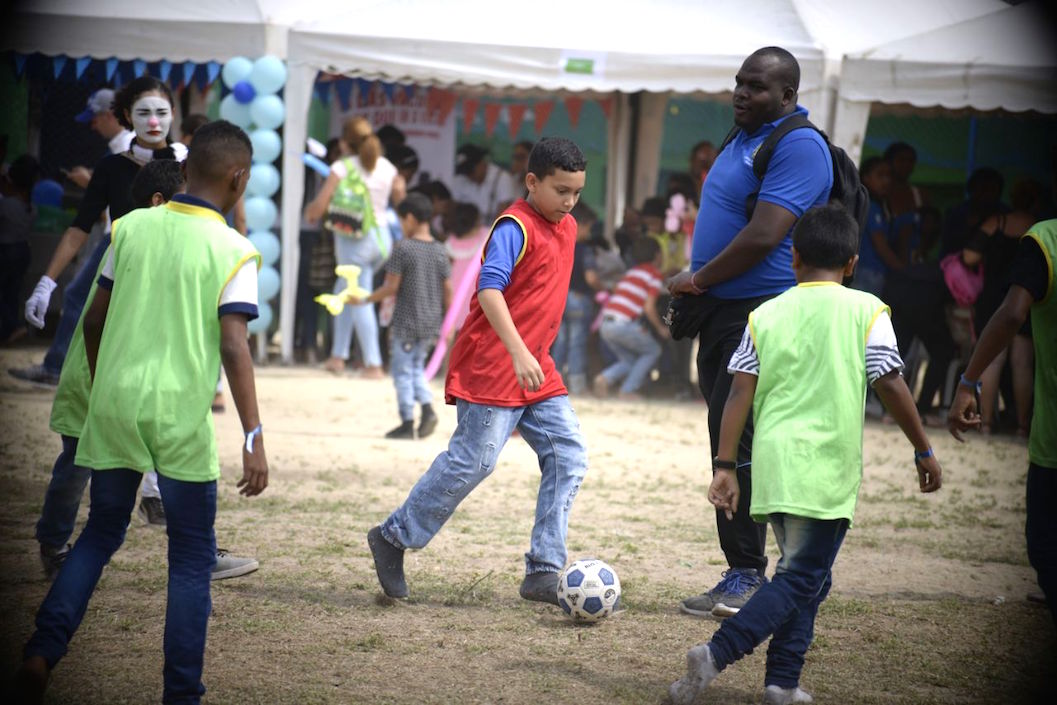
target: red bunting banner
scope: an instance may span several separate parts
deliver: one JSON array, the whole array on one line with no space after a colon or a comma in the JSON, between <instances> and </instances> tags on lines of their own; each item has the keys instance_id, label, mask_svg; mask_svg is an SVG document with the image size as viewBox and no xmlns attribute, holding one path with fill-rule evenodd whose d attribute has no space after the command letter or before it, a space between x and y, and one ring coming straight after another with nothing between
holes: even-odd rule
<instances>
[{"instance_id":1,"label":"red bunting banner","mask_svg":"<svg viewBox=\"0 0 1057 705\"><path fill-rule=\"evenodd\" d=\"M554 101L544 101L540 102L536 102L533 107L534 111L534 128L536 135L540 134L547 123L555 105Z\"/></svg>"},{"instance_id":2,"label":"red bunting banner","mask_svg":"<svg viewBox=\"0 0 1057 705\"><path fill-rule=\"evenodd\" d=\"M476 115L479 105L479 100L471 98L463 98L463 132L468 133L471 131L474 119Z\"/></svg>"},{"instance_id":3,"label":"red bunting banner","mask_svg":"<svg viewBox=\"0 0 1057 705\"><path fill-rule=\"evenodd\" d=\"M611 118L614 103L613 96L608 96L610 97L602 98L597 101L603 112L607 120Z\"/></svg>"},{"instance_id":4,"label":"red bunting banner","mask_svg":"<svg viewBox=\"0 0 1057 705\"><path fill-rule=\"evenodd\" d=\"M486 137L492 138L502 107L502 103L487 103L484 107L484 125Z\"/></svg>"},{"instance_id":5,"label":"red bunting banner","mask_svg":"<svg viewBox=\"0 0 1057 705\"><path fill-rule=\"evenodd\" d=\"M577 96L569 96L564 99L564 104L566 108L571 126L575 129L577 127L583 105L583 99Z\"/></svg>"},{"instance_id":6,"label":"red bunting banner","mask_svg":"<svg viewBox=\"0 0 1057 705\"><path fill-rule=\"evenodd\" d=\"M516 140L522 124L524 116L528 106L525 104L508 104L507 108L509 124L509 135L511 140Z\"/></svg>"}]
</instances>

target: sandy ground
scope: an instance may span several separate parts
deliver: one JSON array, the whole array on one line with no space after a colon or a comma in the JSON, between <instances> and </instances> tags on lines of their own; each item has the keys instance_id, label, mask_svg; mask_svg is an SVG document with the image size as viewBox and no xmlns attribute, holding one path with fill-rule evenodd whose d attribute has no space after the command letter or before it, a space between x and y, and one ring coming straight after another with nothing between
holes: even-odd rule
<instances>
[{"instance_id":1,"label":"sandy ground","mask_svg":"<svg viewBox=\"0 0 1057 705\"><path fill-rule=\"evenodd\" d=\"M548 699L588 702L661 702L668 683L680 675L686 648L707 638L717 623L679 614L678 600L711 586L725 567L705 493L708 480L706 407L702 403L620 402L573 398L589 446L590 470L574 509L569 532L570 559L597 555L611 563L621 575L627 612L596 627L575 627L556 609L523 602L517 596L538 480L535 456L520 438L508 442L495 472L464 504L428 548L408 555L406 567L413 597L397 606L381 600L364 534L399 503L454 430L454 408L440 405L440 426L430 439L395 442L381 436L398 421L392 383L334 376L309 368L272 366L258 369L258 390L272 484L259 499L238 497L241 431L233 405L215 418L222 470L217 527L218 545L261 560L260 572L215 584L206 667L207 703L537 702ZM1049 613L1023 599L1035 586L1023 540L1026 446L1007 438L956 443L943 429L932 429L931 439L944 468L944 488L936 495L918 494L910 447L896 427L868 424L865 434L865 476L855 521L837 561L832 596L824 605L802 682L823 703L1031 702L1056 653ZM165 599L165 537L134 519L125 544L105 572L68 656L55 671L50 703L157 703L161 694L161 640ZM32 530L60 439L46 428L52 394L20 383L0 375L0 620L3 630L0 667L11 673L47 585L41 576ZM716 702L757 703L762 691L763 649L722 675ZM40 359L39 349L0 350L3 369Z\"/></svg>"}]
</instances>

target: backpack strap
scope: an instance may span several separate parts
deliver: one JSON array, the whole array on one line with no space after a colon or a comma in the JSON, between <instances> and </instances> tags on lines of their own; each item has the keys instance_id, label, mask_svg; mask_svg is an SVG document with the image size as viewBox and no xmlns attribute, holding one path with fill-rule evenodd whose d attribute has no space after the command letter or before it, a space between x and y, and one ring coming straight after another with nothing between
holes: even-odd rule
<instances>
[{"instance_id":1,"label":"backpack strap","mask_svg":"<svg viewBox=\"0 0 1057 705\"><path fill-rule=\"evenodd\" d=\"M753 170L756 177L762 181L778 143L785 135L794 130L809 127L819 132L828 143L826 136L809 120L801 114L794 114L781 122L761 144L754 156L753 163Z\"/></svg>"},{"instance_id":2,"label":"backpack strap","mask_svg":"<svg viewBox=\"0 0 1057 705\"><path fill-rule=\"evenodd\" d=\"M725 149L725 147L729 145L741 130L738 126L734 125L725 137L717 151L717 155Z\"/></svg>"}]
</instances>

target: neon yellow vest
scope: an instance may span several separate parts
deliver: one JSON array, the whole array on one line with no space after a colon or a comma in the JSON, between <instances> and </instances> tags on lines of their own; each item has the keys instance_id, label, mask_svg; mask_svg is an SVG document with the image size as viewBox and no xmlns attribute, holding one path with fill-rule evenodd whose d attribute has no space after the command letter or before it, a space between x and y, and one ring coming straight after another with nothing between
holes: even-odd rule
<instances>
[{"instance_id":1,"label":"neon yellow vest","mask_svg":"<svg viewBox=\"0 0 1057 705\"><path fill-rule=\"evenodd\" d=\"M223 216L211 209L172 201L164 207L135 210L114 223L112 237L115 277L87 414L76 457L77 465L95 469L128 468L143 472L156 468L159 473L179 481L206 482L220 477L211 408L220 366L220 324L217 310L223 289L246 261L260 256L250 242L226 225Z\"/></svg>"},{"instance_id":2,"label":"neon yellow vest","mask_svg":"<svg viewBox=\"0 0 1057 705\"><path fill-rule=\"evenodd\" d=\"M760 522L772 513L786 513L818 519L852 519L862 475L862 442L866 384L865 343L872 325L887 306L875 296L828 282L809 282L798 286L761 305L749 316L749 327L761 366L754 401L751 516Z\"/></svg>"},{"instance_id":3,"label":"neon yellow vest","mask_svg":"<svg viewBox=\"0 0 1057 705\"><path fill-rule=\"evenodd\" d=\"M1057 469L1057 295L1055 291L1055 276L1054 261L1057 256L1057 218L1035 224L1024 237L1030 237L1038 242L1046 260L1048 271L1048 283L1045 296L1033 305L1031 311L1032 335L1035 354L1034 406L1029 442L1029 457L1031 462L1044 467Z\"/></svg>"}]
</instances>

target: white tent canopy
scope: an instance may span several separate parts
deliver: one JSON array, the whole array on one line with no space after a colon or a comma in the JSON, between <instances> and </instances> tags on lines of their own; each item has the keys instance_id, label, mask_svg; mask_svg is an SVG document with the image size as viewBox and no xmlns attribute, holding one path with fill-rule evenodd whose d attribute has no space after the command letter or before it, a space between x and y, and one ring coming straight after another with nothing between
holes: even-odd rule
<instances>
[{"instance_id":1,"label":"white tent canopy","mask_svg":"<svg viewBox=\"0 0 1057 705\"><path fill-rule=\"evenodd\" d=\"M1057 49L1053 43L1052 26L1041 2L1033 1L1019 5L1002 7L999 11L889 43L846 57L843 63L840 92L833 137L857 156L861 148L872 102L912 104L917 107L971 108L979 110L1002 109L1015 112L1030 110L1057 114Z\"/></svg>"}]
</instances>

